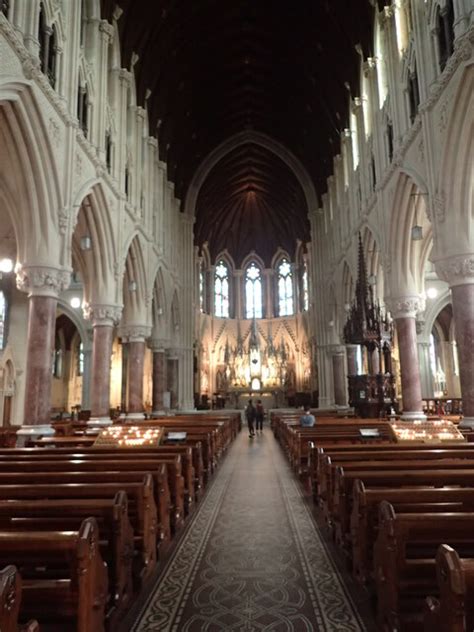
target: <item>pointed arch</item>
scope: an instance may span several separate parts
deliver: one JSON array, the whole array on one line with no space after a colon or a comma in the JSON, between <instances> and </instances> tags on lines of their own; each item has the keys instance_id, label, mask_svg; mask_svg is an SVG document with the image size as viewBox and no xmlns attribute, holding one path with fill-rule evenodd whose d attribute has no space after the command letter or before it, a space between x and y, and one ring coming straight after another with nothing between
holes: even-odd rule
<instances>
[{"instance_id":1,"label":"pointed arch","mask_svg":"<svg viewBox=\"0 0 474 632\"><path fill-rule=\"evenodd\" d=\"M123 284L124 321L128 324L143 324L147 325L151 319L151 312L148 308L150 304L147 282L144 247L141 240L139 232L135 232L130 238L124 265Z\"/></svg>"}]
</instances>

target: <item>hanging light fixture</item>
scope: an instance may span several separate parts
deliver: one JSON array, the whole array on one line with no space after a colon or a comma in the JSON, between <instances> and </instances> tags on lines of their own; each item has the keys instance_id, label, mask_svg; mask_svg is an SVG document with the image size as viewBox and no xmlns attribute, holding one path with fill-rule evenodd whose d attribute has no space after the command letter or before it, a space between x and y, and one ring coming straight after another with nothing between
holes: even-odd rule
<instances>
[{"instance_id":1,"label":"hanging light fixture","mask_svg":"<svg viewBox=\"0 0 474 632\"><path fill-rule=\"evenodd\" d=\"M81 250L86 251L90 250L92 246L91 236L86 235L80 238L80 246Z\"/></svg>"}]
</instances>

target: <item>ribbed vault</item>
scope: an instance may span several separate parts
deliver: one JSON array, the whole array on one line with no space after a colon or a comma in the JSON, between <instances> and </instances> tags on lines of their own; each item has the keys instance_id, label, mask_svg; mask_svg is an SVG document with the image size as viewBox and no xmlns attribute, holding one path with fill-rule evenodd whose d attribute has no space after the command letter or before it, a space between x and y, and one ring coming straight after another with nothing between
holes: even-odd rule
<instances>
[{"instance_id":1,"label":"ribbed vault","mask_svg":"<svg viewBox=\"0 0 474 632\"><path fill-rule=\"evenodd\" d=\"M169 175L175 183L177 195L184 200L189 183L198 166L212 150L233 135L248 129L262 132L284 145L301 161L313 180L319 195L325 191L326 179L332 169L332 158L339 146L339 134L348 123L349 88L357 95L360 58L353 48L360 43L365 54L371 53L371 31L374 9L369 2L349 2L345 0L284 0L272 3L252 0L201 0L194 2L183 0L117 0L123 12L118 22L122 49L122 65L129 69L135 52L138 58L134 66L139 105L146 105L149 115L151 135L158 135L161 158L167 161ZM111 20L116 0L102 0L102 16Z\"/></svg>"},{"instance_id":2,"label":"ribbed vault","mask_svg":"<svg viewBox=\"0 0 474 632\"><path fill-rule=\"evenodd\" d=\"M293 256L297 240L309 241L309 223L307 217L308 210L303 190L295 175L281 159L268 149L253 143L246 143L235 148L219 161L209 173L200 190L196 206L195 241L200 246L207 241L212 260L226 248L238 266L250 251L255 250L268 266L279 246Z\"/></svg>"}]
</instances>

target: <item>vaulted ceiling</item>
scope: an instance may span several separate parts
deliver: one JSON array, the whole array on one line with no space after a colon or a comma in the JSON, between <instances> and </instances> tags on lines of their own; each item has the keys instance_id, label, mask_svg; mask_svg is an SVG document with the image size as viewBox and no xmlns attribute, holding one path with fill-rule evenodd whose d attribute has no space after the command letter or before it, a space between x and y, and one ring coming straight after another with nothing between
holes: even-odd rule
<instances>
[{"instance_id":1,"label":"vaulted ceiling","mask_svg":"<svg viewBox=\"0 0 474 632\"><path fill-rule=\"evenodd\" d=\"M151 135L158 135L161 158L167 162L169 177L175 182L177 195L184 200L190 181L198 166L212 150L233 135L246 130L262 132L285 146L302 162L320 195L326 190L326 179L332 169L332 159L339 147L339 134L348 122L349 90L357 96L360 58L355 49L359 42L366 55L371 53L371 34L374 9L368 0L209 0L117 0L123 12L119 20L123 66L130 68L133 52L138 55L135 70L139 104L144 105L147 94ZM260 215L270 218L269 210L278 201L276 215L281 214L281 206L294 197L294 179L281 180L268 172L263 178L268 192L254 206L268 210ZM237 194L229 197L233 185L223 180L208 186L218 195L209 206L209 237L213 238L213 213L230 207L232 198L246 212L240 217L235 207L233 215L241 226L250 209ZM247 152L249 163L247 170L243 168L244 155L241 150L232 154L236 160L235 171L240 174L239 186L253 186L251 162L255 160L256 151ZM116 0L101 0L103 17L111 19ZM234 170L226 159L226 165L216 170L215 178L227 178ZM285 209L289 216L308 211L303 207L292 204ZM268 157L259 166L270 170L278 161ZM269 224L259 227L268 233L274 229ZM304 218L297 217L295 224L301 227Z\"/></svg>"}]
</instances>

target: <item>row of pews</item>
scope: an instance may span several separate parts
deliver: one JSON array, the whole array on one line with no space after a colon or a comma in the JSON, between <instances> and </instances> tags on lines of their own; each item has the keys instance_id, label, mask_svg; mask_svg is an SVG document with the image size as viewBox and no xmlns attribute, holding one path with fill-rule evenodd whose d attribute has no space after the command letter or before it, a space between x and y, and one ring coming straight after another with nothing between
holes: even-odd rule
<instances>
[{"instance_id":1,"label":"row of pews","mask_svg":"<svg viewBox=\"0 0 474 632\"><path fill-rule=\"evenodd\" d=\"M62 424L55 436L39 438L31 448L0 448L0 569L0 632L104 632L118 626L138 595L148 591L160 561L165 559L172 542L194 509L224 454L240 429L240 415L230 413L225 415L186 415L145 421L143 427L163 428L164 438L171 432L186 432L186 443L148 447L92 447L97 437L84 423Z\"/></svg>"},{"instance_id":2,"label":"row of pews","mask_svg":"<svg viewBox=\"0 0 474 632\"><path fill-rule=\"evenodd\" d=\"M474 630L474 445L468 441L437 447L419 443L395 444L386 421L318 419L315 428L301 429L298 423L299 414L273 415L272 426L293 468L312 495L336 544L356 579L374 598L378 628L386 632L465 632ZM357 430L378 428L377 436L367 441Z\"/></svg>"}]
</instances>

